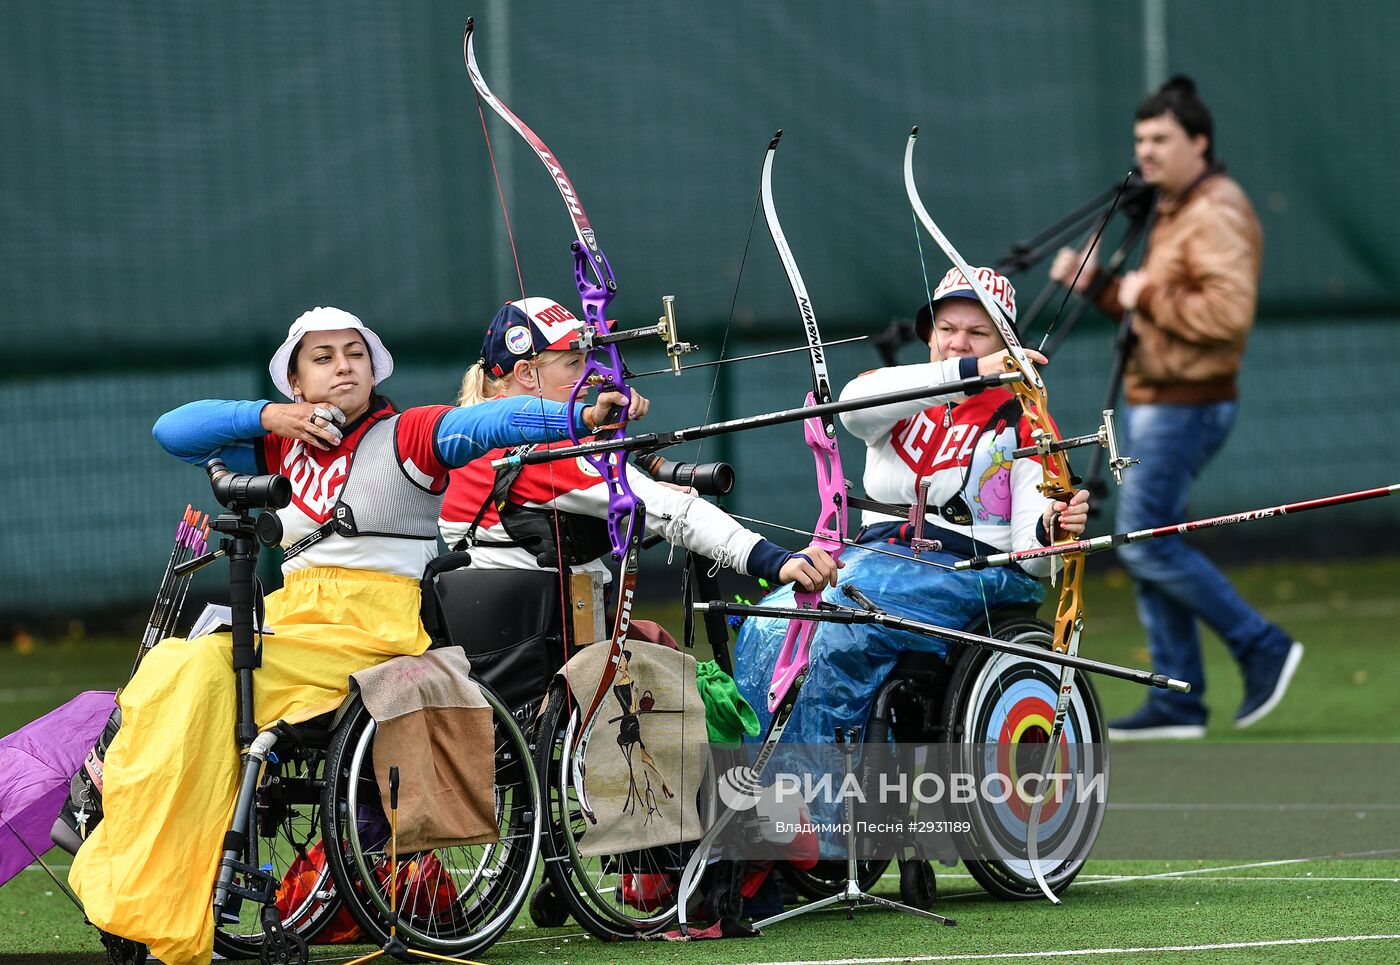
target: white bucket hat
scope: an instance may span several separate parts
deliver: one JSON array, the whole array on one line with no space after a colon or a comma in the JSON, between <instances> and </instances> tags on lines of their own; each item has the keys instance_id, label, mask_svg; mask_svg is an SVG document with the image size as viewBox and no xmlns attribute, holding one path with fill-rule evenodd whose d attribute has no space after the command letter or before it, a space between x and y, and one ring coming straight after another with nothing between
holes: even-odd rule
<instances>
[{"instance_id":1,"label":"white bucket hat","mask_svg":"<svg viewBox=\"0 0 1400 965\"><path fill-rule=\"evenodd\" d=\"M269 364L269 373L274 385L288 398L296 399L288 378L290 362L304 335L311 332L355 329L361 332L369 349L375 385L388 378L393 372L393 359L377 335L352 313L333 307L316 307L302 314L290 327L286 339L273 356Z\"/></svg>"}]
</instances>

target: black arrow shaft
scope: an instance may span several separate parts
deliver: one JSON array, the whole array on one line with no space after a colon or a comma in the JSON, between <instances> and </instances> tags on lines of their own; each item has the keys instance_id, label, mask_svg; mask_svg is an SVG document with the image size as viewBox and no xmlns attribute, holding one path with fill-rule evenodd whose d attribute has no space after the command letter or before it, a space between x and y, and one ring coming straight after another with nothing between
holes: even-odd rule
<instances>
[{"instance_id":1,"label":"black arrow shaft","mask_svg":"<svg viewBox=\"0 0 1400 965\"><path fill-rule=\"evenodd\" d=\"M1125 545L1173 535L1180 535L1203 529L1221 527L1389 496L1400 490L1400 483L1375 488L1190 521L1124 533L1106 535L1025 550L976 557L953 564L953 570L982 569L992 566L1005 566L1032 559L1055 557L1071 553L1092 553Z\"/></svg>"},{"instance_id":2,"label":"black arrow shaft","mask_svg":"<svg viewBox=\"0 0 1400 965\"><path fill-rule=\"evenodd\" d=\"M694 604L696 610L750 616L764 616L782 619L851 624L875 624L921 635L979 647L1056 665L1112 677L1147 686L1189 692L1189 684L1162 675L1068 654L1062 654L1036 646L1020 644L883 613L876 613L840 607L813 609L762 606L717 601Z\"/></svg>"}]
</instances>

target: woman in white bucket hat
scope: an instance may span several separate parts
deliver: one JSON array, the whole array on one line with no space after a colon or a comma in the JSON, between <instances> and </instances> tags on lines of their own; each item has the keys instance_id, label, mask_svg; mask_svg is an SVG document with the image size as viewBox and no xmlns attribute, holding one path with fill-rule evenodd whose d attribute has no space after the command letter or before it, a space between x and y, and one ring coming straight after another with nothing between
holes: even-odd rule
<instances>
[{"instance_id":1,"label":"woman in white bucket hat","mask_svg":"<svg viewBox=\"0 0 1400 965\"><path fill-rule=\"evenodd\" d=\"M346 697L348 675L398 655L423 653L430 642L419 621L419 578L436 551L437 519L449 472L496 447L566 439L570 421L580 433L594 431L594 413L622 404L620 393L602 394L597 407L569 406L530 398L504 399L469 408L426 406L399 411L374 388L391 374L394 361L378 336L357 317L338 308L316 307L297 318L268 366L272 381L292 402L204 400L177 408L158 419L153 435L169 453L198 466L219 457L236 473L282 473L292 481L293 503L278 513L284 527L284 587L266 599L265 621L274 632L265 637L255 691L256 721L302 722L337 707ZM213 951L210 895L236 792L238 749L232 739L235 711L230 636L214 634L191 641L170 640L152 650L120 698L124 724L107 751L104 773L104 816L80 849L69 875L91 921L105 931L147 944L166 963L209 962Z\"/></svg>"}]
</instances>

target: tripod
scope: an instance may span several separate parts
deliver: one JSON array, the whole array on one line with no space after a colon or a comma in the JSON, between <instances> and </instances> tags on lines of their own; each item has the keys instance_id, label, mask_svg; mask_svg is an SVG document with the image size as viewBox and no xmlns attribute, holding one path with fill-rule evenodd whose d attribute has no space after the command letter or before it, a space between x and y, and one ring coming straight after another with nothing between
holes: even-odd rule
<instances>
[{"instance_id":1,"label":"tripod","mask_svg":"<svg viewBox=\"0 0 1400 965\"><path fill-rule=\"evenodd\" d=\"M854 801L852 794L845 794L846 871L847 877L844 890L828 897L802 905L754 923L756 929L835 905L846 905L848 920L852 920L854 910L860 906L879 907L920 916L948 926L957 924L953 918L943 916L862 891L858 882L855 839ZM838 726L835 730L836 743L840 746L846 779L842 786L848 786L854 776L854 757L856 742L860 733L859 727L845 730Z\"/></svg>"},{"instance_id":2,"label":"tripod","mask_svg":"<svg viewBox=\"0 0 1400 965\"><path fill-rule=\"evenodd\" d=\"M399 913L397 902L398 880L397 812L399 789L399 770L397 766L389 766L390 853L389 884L390 919L388 940L381 949L350 961L345 965L359 965L387 955L402 959L408 955L429 960L480 965L465 959L450 957L410 948L397 933Z\"/></svg>"},{"instance_id":3,"label":"tripod","mask_svg":"<svg viewBox=\"0 0 1400 965\"><path fill-rule=\"evenodd\" d=\"M281 475L250 476L232 473L221 460L214 459L206 466L215 498L227 510L210 523L211 528L223 534L219 549L176 567L176 576L189 574L223 556L229 560L230 625L236 693L235 737L241 750L242 770L232 823L226 835L213 894L213 914L217 923L238 923L243 900L259 902L263 939L260 959L267 965L305 965L308 953L303 937L283 927L276 903L278 879L260 866L254 829L255 800L262 771L279 737L275 728L259 732L254 710L253 672L262 662L254 640L261 621L257 613L255 571L259 545L274 546L281 541L282 527L275 511L252 516L253 509L280 509L290 504L292 492L289 480Z\"/></svg>"}]
</instances>

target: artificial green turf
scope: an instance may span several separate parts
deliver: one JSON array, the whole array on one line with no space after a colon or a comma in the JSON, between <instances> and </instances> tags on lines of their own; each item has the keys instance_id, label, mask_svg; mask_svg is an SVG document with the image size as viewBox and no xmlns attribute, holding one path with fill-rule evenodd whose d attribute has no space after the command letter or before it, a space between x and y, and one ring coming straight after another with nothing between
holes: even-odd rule
<instances>
[{"instance_id":1,"label":"artificial green turf","mask_svg":"<svg viewBox=\"0 0 1400 965\"><path fill-rule=\"evenodd\" d=\"M762 939L719 943L604 945L583 936L577 928L538 930L523 915L503 940L478 958L490 962L539 962L570 965L646 960L661 963L762 962L1189 945L1311 937L1400 933L1400 857L1395 860L1316 861L1166 878L1106 882L1091 875L1145 875L1193 870L1204 862L1090 862L1060 908L1041 902L1004 903L988 896L960 869L939 869L940 911L958 917L958 927L944 928L887 912L860 910L852 923L837 913L772 926ZM1236 732L1229 724L1241 694L1238 675L1220 643L1206 634L1211 740L1293 742L1400 741L1394 705L1400 690L1400 598L1400 558L1310 565L1282 564L1235 569L1229 574L1244 596L1306 644L1307 654L1288 696L1275 712L1251 729ZM0 730L7 733L83 689L112 689L126 679L135 642L76 637L66 641L39 641L28 654L7 646L0 654ZM54 961L34 957L46 953L92 953L66 960L99 961L95 934L41 871L32 866L0 891L0 953L15 961ZM1147 666L1147 654L1125 578L1111 572L1085 579L1086 630L1080 653L1113 662ZM1400 941L1131 955L1132 960L1400 962ZM1140 687L1102 678L1095 682L1108 716L1130 711L1142 698ZM675 607L641 614L672 623ZM327 948L316 957L346 958L349 950ZM879 890L894 895L898 883L888 878ZM49 860L66 866L68 856L51 851ZM1375 844L1400 849L1400 840ZM1339 878L1377 878L1381 881L1344 881Z\"/></svg>"}]
</instances>

